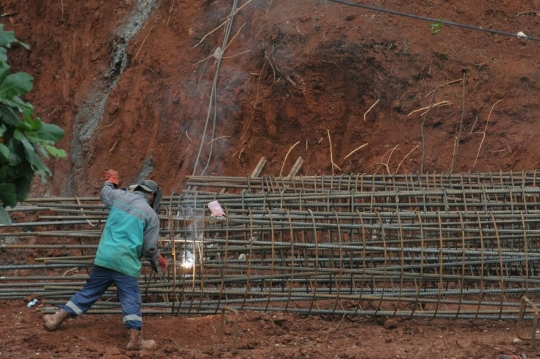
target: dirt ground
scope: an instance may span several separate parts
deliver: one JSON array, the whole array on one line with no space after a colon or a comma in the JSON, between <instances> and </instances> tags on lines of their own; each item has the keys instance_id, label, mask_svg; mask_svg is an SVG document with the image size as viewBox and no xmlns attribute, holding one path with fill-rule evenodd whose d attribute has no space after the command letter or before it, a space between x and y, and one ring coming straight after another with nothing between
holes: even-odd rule
<instances>
[{"instance_id":1,"label":"dirt ground","mask_svg":"<svg viewBox=\"0 0 540 359\"><path fill-rule=\"evenodd\" d=\"M47 184L35 180L31 196L94 196L100 188L103 168L119 170L124 186L148 176L161 184L165 194L181 192L191 174L248 176L263 156L268 159L262 175L287 175L299 156L305 161L298 174L388 173L534 170L540 161L539 96L539 46L537 41L379 12L325 0L266 1L239 1L227 39L225 22L236 1L180 0L85 0L3 0L0 4L0 23L33 48L29 51L15 46L8 54L12 70L30 72L36 83L28 98L34 105L38 116L65 129L66 135L58 145L68 151L68 158L49 163L54 175ZM155 353L127 353L123 348L128 340L119 316L87 316L68 322L59 332L49 333L42 329L40 315L20 300L0 301L0 357L15 358L496 358L501 354L526 354L528 358L540 358L540 350L526 342L516 341L517 323L410 320L386 323L370 318L337 318L303 317L287 314L241 312L236 319L228 314L223 343L219 343L221 315L202 317L145 317L145 335L156 340L161 348ZM510 0L491 1L451 0L367 0L361 4L508 33L540 37L540 1ZM212 90L217 68L218 72L213 101ZM237 319L239 328L236 337L233 324Z\"/></svg>"},{"instance_id":2,"label":"dirt ground","mask_svg":"<svg viewBox=\"0 0 540 359\"><path fill-rule=\"evenodd\" d=\"M375 359L404 358L441 359L498 358L502 355L525 355L529 358L540 358L540 348L517 338L518 329L515 323L488 321L395 320L358 318L353 321L346 318L322 318L318 316L301 317L295 314L240 312L237 317L233 314L186 317L182 316L149 316L144 318L144 333L146 338L156 340L159 348L153 352L140 352L126 351L127 334L122 324L120 315L87 315L65 322L62 328L52 334L41 327L41 314L29 308L24 300L1 302L0 309L0 328L3 334L0 338L0 357L11 358L173 358L185 359L222 358L300 358L323 359L329 358L354 359L366 358Z\"/></svg>"}]
</instances>

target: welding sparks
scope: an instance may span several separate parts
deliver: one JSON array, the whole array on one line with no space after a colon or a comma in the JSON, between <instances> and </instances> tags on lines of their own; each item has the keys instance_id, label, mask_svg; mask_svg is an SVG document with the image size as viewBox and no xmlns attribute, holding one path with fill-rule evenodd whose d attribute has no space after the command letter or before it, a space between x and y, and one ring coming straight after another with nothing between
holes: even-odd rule
<instances>
[{"instance_id":1,"label":"welding sparks","mask_svg":"<svg viewBox=\"0 0 540 359\"><path fill-rule=\"evenodd\" d=\"M181 266L185 269L191 269L193 266L195 262L193 254L189 251L184 251L181 256Z\"/></svg>"}]
</instances>

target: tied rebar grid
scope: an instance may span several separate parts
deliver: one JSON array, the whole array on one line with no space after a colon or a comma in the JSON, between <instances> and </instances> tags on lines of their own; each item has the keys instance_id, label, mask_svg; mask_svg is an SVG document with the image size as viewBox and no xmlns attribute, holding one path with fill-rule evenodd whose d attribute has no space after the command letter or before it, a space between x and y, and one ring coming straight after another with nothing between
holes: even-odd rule
<instances>
[{"instance_id":1,"label":"tied rebar grid","mask_svg":"<svg viewBox=\"0 0 540 359\"><path fill-rule=\"evenodd\" d=\"M326 190L322 194L310 190L285 193L253 192L244 189L238 193L198 191L193 187L181 194L166 197L161 215L161 244L163 252L173 262L163 280L152 279L144 268L140 284L147 314L218 314L224 306L239 310L290 311L306 314L359 316L364 315L465 319L531 319L534 314L530 310L520 314L520 298L525 296L534 300L538 297L539 221L535 203L539 191L528 183L518 189L514 177L501 176L494 187L463 185L463 189L435 187L413 190L358 191ZM50 304L61 304L80 288L81 282L62 275L76 269L84 271L90 267L108 211L95 198L49 199L26 202L11 210L35 214L36 220L14 224L0 236L21 241L37 237L36 244L3 244L3 250L64 251L68 254L78 253L85 256L36 258L36 263L2 263L0 271L7 274L0 279L0 297L16 299L36 292ZM108 303L98 303L89 313L119 312L115 291L111 287ZM217 198L226 211L225 219L212 218L205 205ZM191 268L183 267L185 260L194 262ZM28 275L24 284L15 275ZM55 273L56 277L38 276L43 273Z\"/></svg>"},{"instance_id":2,"label":"tied rebar grid","mask_svg":"<svg viewBox=\"0 0 540 359\"><path fill-rule=\"evenodd\" d=\"M536 170L531 171L487 173L437 173L390 175L349 174L337 175L286 177L279 177L269 176L259 177L189 176L188 188L209 189L214 191L217 189L238 190L253 192L270 192L274 193L289 192L315 192L338 191L382 191L403 190L410 191L426 189L462 189L495 188L512 188L537 187L540 173Z\"/></svg>"}]
</instances>

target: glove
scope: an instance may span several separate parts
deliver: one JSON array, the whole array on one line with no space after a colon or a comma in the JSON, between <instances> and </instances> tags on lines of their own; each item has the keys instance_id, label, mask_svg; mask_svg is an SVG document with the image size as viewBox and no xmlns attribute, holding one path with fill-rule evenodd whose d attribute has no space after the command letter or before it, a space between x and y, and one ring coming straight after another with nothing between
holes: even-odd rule
<instances>
[{"instance_id":1,"label":"glove","mask_svg":"<svg viewBox=\"0 0 540 359\"><path fill-rule=\"evenodd\" d=\"M161 277L163 273L159 265L159 261L158 261L157 257L151 260L150 261L150 265L152 269L152 271L156 273Z\"/></svg>"},{"instance_id":2,"label":"glove","mask_svg":"<svg viewBox=\"0 0 540 359\"><path fill-rule=\"evenodd\" d=\"M152 270L157 273L160 277L163 276L163 272L167 269L168 265L168 262L163 258L161 254L158 253L150 262L151 264Z\"/></svg>"},{"instance_id":3,"label":"glove","mask_svg":"<svg viewBox=\"0 0 540 359\"><path fill-rule=\"evenodd\" d=\"M158 254L158 260L159 266L162 272L163 272L167 269L168 265L168 261L160 254Z\"/></svg>"},{"instance_id":4,"label":"glove","mask_svg":"<svg viewBox=\"0 0 540 359\"><path fill-rule=\"evenodd\" d=\"M104 180L113 183L117 188L119 183L118 172L112 169L111 169L104 171Z\"/></svg>"}]
</instances>

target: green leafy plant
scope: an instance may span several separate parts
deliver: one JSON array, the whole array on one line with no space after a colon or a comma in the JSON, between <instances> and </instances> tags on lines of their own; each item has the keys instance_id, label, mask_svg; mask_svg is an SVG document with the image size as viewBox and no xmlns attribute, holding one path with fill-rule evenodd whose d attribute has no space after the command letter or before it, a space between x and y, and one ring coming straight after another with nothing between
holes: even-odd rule
<instances>
[{"instance_id":1,"label":"green leafy plant","mask_svg":"<svg viewBox=\"0 0 540 359\"><path fill-rule=\"evenodd\" d=\"M443 22L442 24L442 20L440 20L436 23L434 23L430 24L430 29L432 34L436 34L440 32L442 28Z\"/></svg>"},{"instance_id":2,"label":"green leafy plant","mask_svg":"<svg viewBox=\"0 0 540 359\"><path fill-rule=\"evenodd\" d=\"M8 224L12 221L4 207L15 206L18 202L27 199L34 174L39 174L43 183L52 173L42 160L51 156L59 158L67 156L65 151L54 146L64 135L64 131L58 126L44 123L38 117L34 117L34 108L32 104L23 100L21 96L29 92L33 86L33 77L23 72L11 73L11 69L7 62L7 50L13 44L18 44L29 50L28 45L16 39L13 31L4 31L4 26L0 23L0 202L0 223Z\"/></svg>"}]
</instances>

